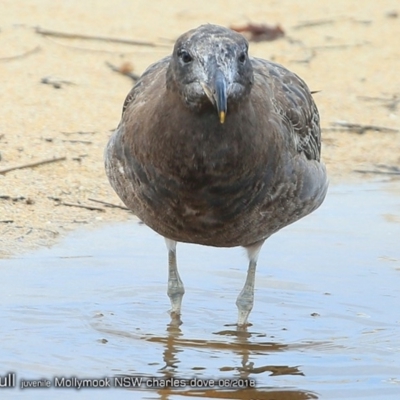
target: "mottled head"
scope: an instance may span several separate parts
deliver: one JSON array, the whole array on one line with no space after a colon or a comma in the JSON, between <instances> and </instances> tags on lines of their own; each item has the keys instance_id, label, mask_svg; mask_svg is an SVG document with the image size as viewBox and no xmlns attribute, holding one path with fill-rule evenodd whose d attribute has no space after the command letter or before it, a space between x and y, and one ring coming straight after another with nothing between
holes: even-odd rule
<instances>
[{"instance_id":1,"label":"mottled head","mask_svg":"<svg viewBox=\"0 0 400 400\"><path fill-rule=\"evenodd\" d=\"M177 90L188 107L199 110L212 103L217 112L221 123L224 122L230 104L238 103L249 95L253 84L253 70L248 54L248 42L242 35L224 27L209 24L203 25L180 36L176 42L167 74L167 86L169 90Z\"/></svg>"}]
</instances>

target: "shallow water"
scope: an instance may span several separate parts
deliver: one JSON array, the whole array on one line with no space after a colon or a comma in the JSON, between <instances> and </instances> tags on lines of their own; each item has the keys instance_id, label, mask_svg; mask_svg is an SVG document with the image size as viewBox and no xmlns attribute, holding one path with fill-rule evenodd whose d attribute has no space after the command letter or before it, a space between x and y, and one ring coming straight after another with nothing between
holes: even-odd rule
<instances>
[{"instance_id":1,"label":"shallow water","mask_svg":"<svg viewBox=\"0 0 400 400\"><path fill-rule=\"evenodd\" d=\"M96 231L75 231L57 246L12 259L0 260L0 366L0 386L7 373L15 373L17 388L0 390L1 398L27 397L34 399L79 397L84 398L153 399L174 400L187 396L193 398L260 399L399 399L400 392L400 181L332 187L325 203L317 212L280 232L268 240L261 251L256 279L255 304L247 332L238 332L233 324L236 320L236 298L244 282L247 263L243 249L219 249L178 243L178 265L186 291L183 302L183 324L178 327L169 325L169 300L166 294L167 270L167 252L162 238L143 225L133 222L108 226ZM110 389L56 389L54 378L108 378ZM48 389L19 389L23 379L43 379L51 381ZM142 378L142 386L128 389L114 387L119 384L136 384L130 377ZM157 388L173 378L182 388ZM214 388L204 388L208 379L214 379ZM227 379L235 379L231 388L223 387ZM255 388L237 389L254 383ZM193 377L199 387L190 386ZM127 380L113 378L127 376Z\"/></svg>"}]
</instances>

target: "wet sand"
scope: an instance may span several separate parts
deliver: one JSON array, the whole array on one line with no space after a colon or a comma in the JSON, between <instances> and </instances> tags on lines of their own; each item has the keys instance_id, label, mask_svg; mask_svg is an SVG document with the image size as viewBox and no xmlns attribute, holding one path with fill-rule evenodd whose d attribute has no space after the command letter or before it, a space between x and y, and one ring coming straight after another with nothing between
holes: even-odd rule
<instances>
[{"instance_id":1,"label":"wet sand","mask_svg":"<svg viewBox=\"0 0 400 400\"><path fill-rule=\"evenodd\" d=\"M174 41L182 32L206 22L218 23L225 26L243 24L248 21L281 25L286 34L284 38L271 42L251 43L250 54L280 63L302 76L313 91L319 91L315 96L321 115L323 134L323 158L328 168L331 182L356 181L371 178L354 170L374 170L377 164L399 167L400 163L400 133L370 130L362 134L346 131L332 130L334 122L343 121L364 125L400 129L398 109L400 57L398 42L400 31L398 1L365 1L362 6L343 0L332 2L298 2L291 0L276 2L255 1L240 3L232 0L210 1L192 4L182 0L173 0L167 3L123 0L99 2L92 0L84 1L53 2L49 0L21 1L3 0L0 16L0 78L2 105L0 109L0 170L59 157L67 157L62 161L0 174L0 257L21 253L33 248L52 245L69 231L82 227L93 228L101 223L123 221L134 217L124 210L106 207L89 199L121 204L105 178L102 158L103 150L111 131L118 124L123 101L132 84L128 78L111 71L106 62L119 66L128 61L134 66L134 72L140 74L151 63L170 53ZM156 47L126 45L93 40L73 39L39 35L35 27L62 32L154 42ZM96 210L67 206L66 202L101 208ZM58 82L58 87L42 83L43 79L48 82Z\"/></svg>"}]
</instances>

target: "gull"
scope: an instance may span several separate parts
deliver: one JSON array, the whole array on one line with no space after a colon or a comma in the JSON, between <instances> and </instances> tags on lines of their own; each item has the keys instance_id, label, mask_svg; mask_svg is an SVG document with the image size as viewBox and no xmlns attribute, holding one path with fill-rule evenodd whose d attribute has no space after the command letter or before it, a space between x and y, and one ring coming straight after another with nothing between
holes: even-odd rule
<instances>
[{"instance_id":1,"label":"gull","mask_svg":"<svg viewBox=\"0 0 400 400\"><path fill-rule=\"evenodd\" d=\"M165 238L168 254L168 293L171 303L171 317L180 319L184 286L177 269L176 242L184 242L217 247L230 247L241 246L246 249L249 262L246 281L236 301L238 312L237 326L246 327L254 302L255 273L259 252L266 239L284 227L313 212L324 200L328 186L326 169L320 158L321 149L320 118L310 90L302 79L279 64L249 56L248 43L241 34L220 26L206 24L185 33L177 39L172 54L151 65L143 74L126 98L120 123L108 142L105 152L105 169L111 185L124 203L147 225Z\"/></svg>"}]
</instances>

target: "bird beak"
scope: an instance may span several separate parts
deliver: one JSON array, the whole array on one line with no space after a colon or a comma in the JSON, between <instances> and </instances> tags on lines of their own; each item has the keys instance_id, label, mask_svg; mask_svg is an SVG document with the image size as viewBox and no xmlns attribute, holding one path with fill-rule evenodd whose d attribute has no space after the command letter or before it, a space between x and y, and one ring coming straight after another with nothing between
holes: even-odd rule
<instances>
[{"instance_id":1,"label":"bird beak","mask_svg":"<svg viewBox=\"0 0 400 400\"><path fill-rule=\"evenodd\" d=\"M218 70L215 77L214 84L215 101L218 114L221 124L224 123L227 110L227 86L226 79L223 73L219 70Z\"/></svg>"},{"instance_id":2,"label":"bird beak","mask_svg":"<svg viewBox=\"0 0 400 400\"><path fill-rule=\"evenodd\" d=\"M227 86L226 79L221 70L217 70L213 80L211 86L204 82L200 82L204 91L208 98L217 110L217 111L221 125L224 123L227 111Z\"/></svg>"}]
</instances>

